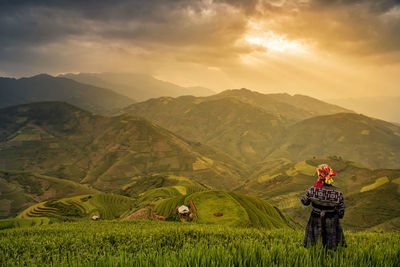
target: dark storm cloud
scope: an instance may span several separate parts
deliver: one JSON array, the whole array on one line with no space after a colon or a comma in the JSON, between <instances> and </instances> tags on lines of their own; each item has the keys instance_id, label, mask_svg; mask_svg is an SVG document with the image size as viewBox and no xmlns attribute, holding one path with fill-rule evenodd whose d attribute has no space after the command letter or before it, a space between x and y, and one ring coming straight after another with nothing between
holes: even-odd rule
<instances>
[{"instance_id":1,"label":"dark storm cloud","mask_svg":"<svg viewBox=\"0 0 400 267\"><path fill-rule=\"evenodd\" d=\"M325 13L334 15L326 17L326 22L342 24L347 27L361 28L360 26L369 28L373 31L381 31L385 34L398 30L398 24L399 18L392 18L390 22L377 21L376 16L384 14L399 5L399 1L381 0L310 0L310 2L297 0L269 0L220 0L212 1L186 0L155 0L145 1L113 0L89 0L83 1L69 0L33 0L29 1L9 0L2 0L0 4L0 46L19 45L33 45L55 41L73 36L96 36L108 38L121 38L136 41L141 39L185 44L194 42L213 43L232 41L243 32L248 18L254 16L263 11L273 19L279 11L298 5L303 12L318 12L322 9ZM189 16L190 11L195 16L201 16L205 8L223 3L240 11L236 18L224 17L199 23L194 23ZM297 17L300 25L305 21L304 26L307 26L307 18ZM361 30L359 38L368 37L361 34L366 30ZM223 9L215 9L219 12L223 13ZM223 34L228 33L228 37L224 38ZM306 8L304 3L309 3ZM230 27L236 28L235 32ZM358 25L361 23L370 25ZM359 37L356 33L354 38Z\"/></svg>"},{"instance_id":2,"label":"dark storm cloud","mask_svg":"<svg viewBox=\"0 0 400 267\"><path fill-rule=\"evenodd\" d=\"M3 1L0 5L0 46L19 45L33 45L55 41L65 38L84 36L94 36L114 39L118 38L135 41L148 40L177 43L184 45L188 43L217 43L219 38L223 41L229 41L231 37L235 38L233 28L237 31L244 28L245 24L244 17L240 14L233 18L216 16L208 20L196 21L195 16L202 16L208 5L205 1L187 0L129 1L125 0L109 1L102 0L94 1L74 1L56 0L16 1ZM223 15L225 10L215 9Z\"/></svg>"},{"instance_id":3,"label":"dark storm cloud","mask_svg":"<svg viewBox=\"0 0 400 267\"><path fill-rule=\"evenodd\" d=\"M133 46L158 55L170 54L179 61L192 61L198 63L222 62L232 60L242 53L247 53L246 47L236 47L236 41L244 36L249 19L270 21L268 29L293 39L304 39L317 43L322 49L346 52L377 55L400 51L400 28L399 1L379 0L218 0L211 1L189 0L88 0L84 1L70 0L0 0L0 71L10 66L10 62L16 65L32 64L32 68L37 64L43 64L51 56L60 54L60 49L75 49L74 45L89 43L95 43L101 46L111 46L115 44L122 49L126 46ZM87 53L91 52L91 48L87 48Z\"/></svg>"},{"instance_id":4,"label":"dark storm cloud","mask_svg":"<svg viewBox=\"0 0 400 267\"><path fill-rule=\"evenodd\" d=\"M139 47L157 55L169 53L178 60L189 60L200 61L209 58L216 60L215 56L222 58L230 57L238 50L232 46L245 30L247 18L244 12L244 7L236 7L222 1L216 4L208 1L188 0L168 0L134 1L122 0L108 1L104 0L90 1L40 0L32 1L0 1L0 70L18 62L39 66L46 61L57 60L48 58L53 56L57 57L64 49L79 50L74 46L88 42L96 45L98 51L108 46L129 47ZM211 51L222 47L221 52L217 53ZM54 48L54 44L60 44L66 46ZM49 56L40 60L47 52ZM234 16L230 13L235 8ZM87 52L92 53L89 47Z\"/></svg>"},{"instance_id":5,"label":"dark storm cloud","mask_svg":"<svg viewBox=\"0 0 400 267\"><path fill-rule=\"evenodd\" d=\"M367 6L369 11L375 13L383 13L400 4L400 0L312 0L312 4L316 5L317 6L331 6L329 7L338 6Z\"/></svg>"}]
</instances>

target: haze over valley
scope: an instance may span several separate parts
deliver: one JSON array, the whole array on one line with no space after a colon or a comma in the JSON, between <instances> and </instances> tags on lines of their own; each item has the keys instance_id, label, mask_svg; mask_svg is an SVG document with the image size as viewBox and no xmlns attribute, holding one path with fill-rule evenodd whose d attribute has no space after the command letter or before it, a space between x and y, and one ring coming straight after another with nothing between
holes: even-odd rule
<instances>
[{"instance_id":1,"label":"haze over valley","mask_svg":"<svg viewBox=\"0 0 400 267\"><path fill-rule=\"evenodd\" d=\"M178 176L198 185L196 190L231 190L260 197L281 209L294 223L305 224L306 217L300 216L302 208L297 200L303 191L312 182L316 165L325 161L331 163L339 173L337 185L354 188L348 192L350 199L364 200L363 188L378 182L376 194L380 195L388 183L387 197L391 196L389 183L398 188L400 148L400 126L356 113L351 110L304 95L274 94L264 94L244 88L227 90L207 96L196 96L185 94L184 88L168 84L176 97L165 96L166 90L158 90L154 83L144 84L140 92L135 86L125 87L130 93L79 82L63 77L54 77L42 74L34 77L21 79L3 79L2 95L9 97L0 111L1 122L0 163L2 187L2 217L15 216L33 204L59 198L94 193L114 193L134 197L140 202L137 207L144 208L156 199L157 194L144 201L138 194L164 187L160 177ZM350 212L348 226L355 229L378 227L384 228L393 223L392 219L387 219L364 216L363 222L358 226L354 224ZM157 96L141 102L136 101L126 96L146 92ZM173 197L182 193L172 191L160 198ZM131 83L139 76L129 75ZM23 212L32 216L36 213Z\"/></svg>"}]
</instances>

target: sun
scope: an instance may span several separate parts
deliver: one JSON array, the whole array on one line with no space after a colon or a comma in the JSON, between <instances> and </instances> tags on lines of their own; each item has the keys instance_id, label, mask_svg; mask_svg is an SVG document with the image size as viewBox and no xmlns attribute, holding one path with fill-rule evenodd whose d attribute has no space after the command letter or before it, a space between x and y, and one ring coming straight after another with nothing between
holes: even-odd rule
<instances>
[{"instance_id":1,"label":"sun","mask_svg":"<svg viewBox=\"0 0 400 267\"><path fill-rule=\"evenodd\" d=\"M283 35L278 35L272 32L266 32L262 33L256 33L245 35L244 39L247 43L265 48L271 52L287 53L294 54L303 54L307 52L306 46L297 41L293 41L289 40Z\"/></svg>"},{"instance_id":2,"label":"sun","mask_svg":"<svg viewBox=\"0 0 400 267\"><path fill-rule=\"evenodd\" d=\"M249 21L247 31L242 40L246 43L256 47L257 49L261 48L265 49L269 53L281 53L288 54L299 55L307 53L309 48L307 44L301 40L291 40L284 34L278 34L270 29L266 24L261 21Z\"/></svg>"}]
</instances>

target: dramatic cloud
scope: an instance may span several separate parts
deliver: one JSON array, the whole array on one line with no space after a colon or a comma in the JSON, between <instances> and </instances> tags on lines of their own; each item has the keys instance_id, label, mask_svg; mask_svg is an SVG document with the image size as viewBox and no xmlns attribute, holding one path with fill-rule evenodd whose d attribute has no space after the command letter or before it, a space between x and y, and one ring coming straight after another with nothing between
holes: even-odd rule
<instances>
[{"instance_id":1,"label":"dramatic cloud","mask_svg":"<svg viewBox=\"0 0 400 267\"><path fill-rule=\"evenodd\" d=\"M40 72L56 73L74 71L122 71L147 72L164 79L187 85L197 84L223 90L229 87L246 87L267 91L281 91L305 93L323 97L338 97L334 94L359 95L398 94L400 81L400 1L378 0L266 0L151 0L147 1L117 0L113 1L101 0L78 1L64 0L33 0L29 1L3 0L0 4L0 73L15 76L28 75Z\"/></svg>"}]
</instances>

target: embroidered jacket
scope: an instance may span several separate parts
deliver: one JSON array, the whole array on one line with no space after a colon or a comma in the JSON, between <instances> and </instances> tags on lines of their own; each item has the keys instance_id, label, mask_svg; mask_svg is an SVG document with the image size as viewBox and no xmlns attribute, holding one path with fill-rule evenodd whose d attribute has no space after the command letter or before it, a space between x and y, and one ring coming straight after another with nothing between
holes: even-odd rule
<instances>
[{"instance_id":1,"label":"embroidered jacket","mask_svg":"<svg viewBox=\"0 0 400 267\"><path fill-rule=\"evenodd\" d=\"M312 203L313 208L316 212L327 211L334 211L338 213L339 218L343 218L345 209L344 198L342 193L335 187L331 185L326 185L326 183L323 187L319 188L310 187L305 194L301 198L301 202L305 205L309 205Z\"/></svg>"}]
</instances>

